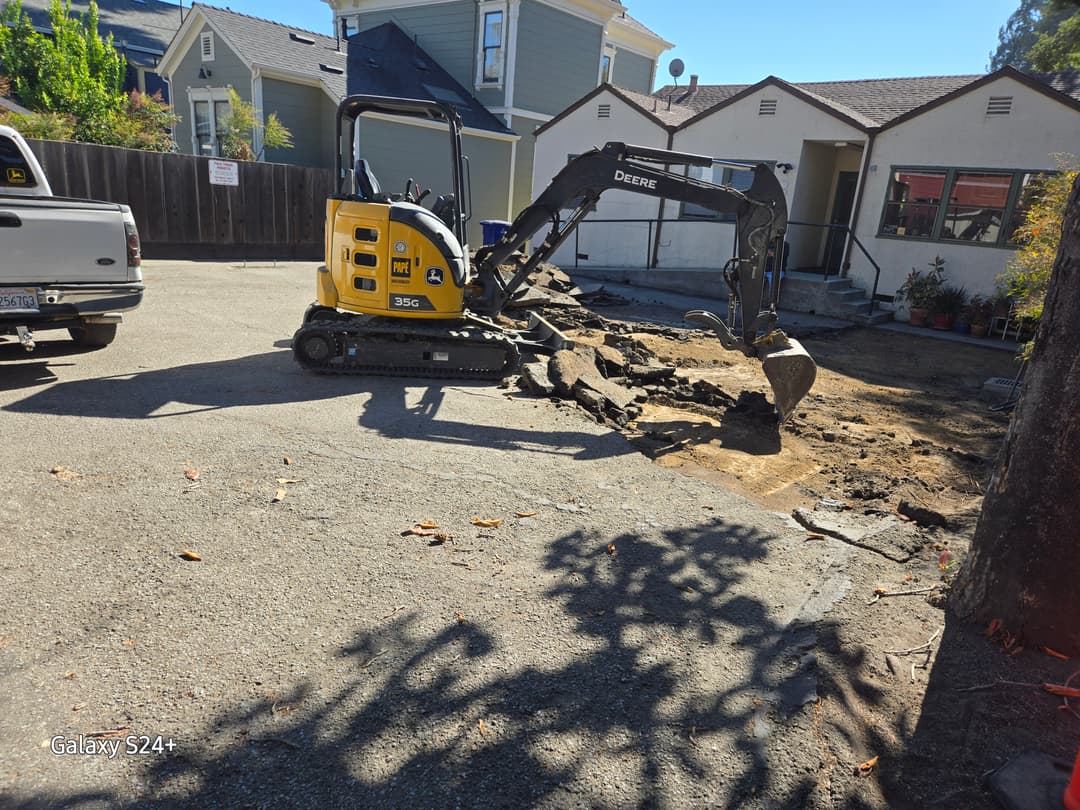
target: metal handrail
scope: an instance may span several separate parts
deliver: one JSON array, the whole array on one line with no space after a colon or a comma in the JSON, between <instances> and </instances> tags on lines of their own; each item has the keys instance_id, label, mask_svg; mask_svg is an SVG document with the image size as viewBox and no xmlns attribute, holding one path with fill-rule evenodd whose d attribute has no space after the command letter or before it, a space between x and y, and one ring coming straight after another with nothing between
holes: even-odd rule
<instances>
[{"instance_id":1,"label":"metal handrail","mask_svg":"<svg viewBox=\"0 0 1080 810\"><path fill-rule=\"evenodd\" d=\"M595 223L648 224L645 269L650 266L653 225L659 223L688 224L733 224L733 222L713 219L676 219L634 218L630 219L614 218L590 218L583 221L575 231L574 238L574 267L578 270L579 240L582 225ZM788 226L816 227L845 232L874 269L875 275L870 298L870 312L872 315L876 308L876 297L880 278L881 268L847 224L818 223L793 220L788 220ZM827 269L823 277L828 279L831 275Z\"/></svg>"}]
</instances>

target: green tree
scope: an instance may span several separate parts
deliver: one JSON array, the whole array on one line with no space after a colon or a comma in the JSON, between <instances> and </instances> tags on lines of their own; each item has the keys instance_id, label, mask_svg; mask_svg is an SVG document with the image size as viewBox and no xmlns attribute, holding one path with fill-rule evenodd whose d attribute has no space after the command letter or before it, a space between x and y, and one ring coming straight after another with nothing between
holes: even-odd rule
<instances>
[{"instance_id":1,"label":"green tree","mask_svg":"<svg viewBox=\"0 0 1080 810\"><path fill-rule=\"evenodd\" d=\"M1033 180L1025 191L1026 212L1024 220L1014 235L1022 245L997 281L1017 303L1019 315L1037 320L1042 317L1044 304L1055 259L1058 255L1065 211L1073 183L1077 176L1078 162L1072 155L1053 155L1059 171Z\"/></svg>"},{"instance_id":2,"label":"green tree","mask_svg":"<svg viewBox=\"0 0 1080 810\"><path fill-rule=\"evenodd\" d=\"M990 56L990 70L996 70L1008 64L1024 70L1061 70L1080 66L1077 56L1080 49L1080 5L1074 0L1021 0L1021 4L999 31L999 46Z\"/></svg>"},{"instance_id":3,"label":"green tree","mask_svg":"<svg viewBox=\"0 0 1080 810\"><path fill-rule=\"evenodd\" d=\"M270 113L264 124L260 122L259 111L250 103L243 100L235 90L229 89L230 109L226 117L218 123L218 140L220 153L224 157L237 160L256 160L261 158L267 149L287 149L293 146L291 133L280 121L276 113ZM261 133L262 147L257 154L254 149L254 137L256 132Z\"/></svg>"},{"instance_id":4,"label":"green tree","mask_svg":"<svg viewBox=\"0 0 1080 810\"><path fill-rule=\"evenodd\" d=\"M160 150L171 150L173 143L167 131L177 120L162 99L123 92L127 61L114 49L112 35L104 39L98 34L98 11L96 3L91 0L88 12L76 18L71 16L70 0L52 0L48 14L54 35L51 39L37 32L22 8L20 0L9 0L0 13L0 65L20 103L34 111L34 116L23 116L18 122L33 134L48 133L101 144ZM70 132L62 123L65 119L71 122Z\"/></svg>"}]
</instances>

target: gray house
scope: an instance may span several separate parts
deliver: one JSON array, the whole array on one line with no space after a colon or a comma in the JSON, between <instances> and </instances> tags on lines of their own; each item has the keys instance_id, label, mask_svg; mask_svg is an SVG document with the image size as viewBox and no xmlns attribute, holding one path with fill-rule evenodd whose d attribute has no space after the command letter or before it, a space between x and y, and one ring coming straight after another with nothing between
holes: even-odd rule
<instances>
[{"instance_id":1,"label":"gray house","mask_svg":"<svg viewBox=\"0 0 1080 810\"><path fill-rule=\"evenodd\" d=\"M194 4L165 53L158 68L171 84L173 109L180 118L174 137L182 153L210 156L219 155L217 137L219 122L228 109L230 88L266 116L274 112L291 132L295 148L284 150L266 150L260 159L316 167L333 167L334 157L334 120L338 102L345 92L345 55L336 39L266 20L202 4ZM255 142L255 150L258 155L262 145Z\"/></svg>"},{"instance_id":2,"label":"gray house","mask_svg":"<svg viewBox=\"0 0 1080 810\"><path fill-rule=\"evenodd\" d=\"M335 29L351 42L391 22L471 96L475 97L519 139L511 145L512 185L505 204L495 207L474 200L477 213L481 218L507 219L531 201L534 145L533 131L601 83L608 82L642 93L651 93L659 55L672 45L626 14L626 8L613 0L326 0L334 11ZM470 154L473 171L496 160L495 156ZM353 76L349 75L349 91L354 93ZM479 184L473 181L474 197Z\"/></svg>"}]
</instances>

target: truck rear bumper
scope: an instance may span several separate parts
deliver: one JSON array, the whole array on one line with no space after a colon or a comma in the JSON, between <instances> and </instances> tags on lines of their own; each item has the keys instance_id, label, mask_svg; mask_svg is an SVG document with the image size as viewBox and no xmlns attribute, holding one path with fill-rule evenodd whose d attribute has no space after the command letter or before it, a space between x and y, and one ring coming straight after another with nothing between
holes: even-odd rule
<instances>
[{"instance_id":1,"label":"truck rear bumper","mask_svg":"<svg viewBox=\"0 0 1080 810\"><path fill-rule=\"evenodd\" d=\"M18 325L42 328L63 328L78 324L82 320L89 322L114 322L120 320L119 313L139 307L146 287L142 283L98 284L2 285L5 289L17 288L36 292L37 308L12 309L0 310L0 326L11 327Z\"/></svg>"}]
</instances>

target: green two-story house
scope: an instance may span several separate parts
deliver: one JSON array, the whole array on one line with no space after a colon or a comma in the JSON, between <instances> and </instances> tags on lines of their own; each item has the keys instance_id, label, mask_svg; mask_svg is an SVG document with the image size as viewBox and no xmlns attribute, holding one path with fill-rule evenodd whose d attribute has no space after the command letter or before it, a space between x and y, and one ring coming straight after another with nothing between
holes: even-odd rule
<instances>
[{"instance_id":1,"label":"green two-story house","mask_svg":"<svg viewBox=\"0 0 1080 810\"><path fill-rule=\"evenodd\" d=\"M659 56L673 45L628 15L626 7L613 0L327 0L334 13L335 30L351 44L364 41L364 34L392 23L518 137L511 145L512 178L503 210L475 205L478 215L488 218L510 218L532 199L533 131L604 81L640 93L652 92ZM377 91L369 76L347 76L349 93ZM503 159L474 151L470 155L473 169Z\"/></svg>"}]
</instances>

